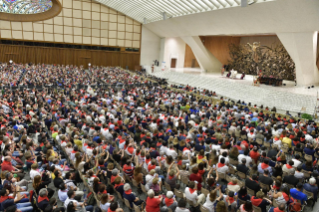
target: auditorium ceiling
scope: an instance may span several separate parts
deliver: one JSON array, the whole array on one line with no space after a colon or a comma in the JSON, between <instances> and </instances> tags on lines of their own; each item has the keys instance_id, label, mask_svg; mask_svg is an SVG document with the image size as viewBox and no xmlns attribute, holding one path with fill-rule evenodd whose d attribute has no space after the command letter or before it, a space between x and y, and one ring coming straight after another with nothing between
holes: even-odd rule
<instances>
[{"instance_id":1,"label":"auditorium ceiling","mask_svg":"<svg viewBox=\"0 0 319 212\"><path fill-rule=\"evenodd\" d=\"M142 23L148 23L163 20L164 15L166 19L182 16L193 14L234 7L241 7L241 0L94 0L116 10ZM265 3L277 0L248 0L248 4L261 3Z\"/></svg>"}]
</instances>

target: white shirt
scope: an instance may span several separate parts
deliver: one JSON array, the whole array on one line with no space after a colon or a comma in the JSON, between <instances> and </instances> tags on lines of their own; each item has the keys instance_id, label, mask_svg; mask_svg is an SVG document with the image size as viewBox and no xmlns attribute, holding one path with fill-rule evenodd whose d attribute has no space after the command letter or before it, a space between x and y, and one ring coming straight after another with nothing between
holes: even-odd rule
<instances>
[{"instance_id":1,"label":"white shirt","mask_svg":"<svg viewBox=\"0 0 319 212\"><path fill-rule=\"evenodd\" d=\"M105 203L104 206L101 202L100 204L100 208L104 211L108 211L109 206L110 208L110 203L106 202L108 203Z\"/></svg>"},{"instance_id":2,"label":"white shirt","mask_svg":"<svg viewBox=\"0 0 319 212\"><path fill-rule=\"evenodd\" d=\"M175 150L173 149L167 149L166 155L169 156L170 154L173 158L174 160L177 156L177 154Z\"/></svg>"},{"instance_id":3,"label":"white shirt","mask_svg":"<svg viewBox=\"0 0 319 212\"><path fill-rule=\"evenodd\" d=\"M225 164L228 164L229 162L229 157L228 156L226 157L221 156L223 155L219 155L219 159L218 162L220 163L221 158L224 158L225 160Z\"/></svg>"},{"instance_id":4,"label":"white shirt","mask_svg":"<svg viewBox=\"0 0 319 212\"><path fill-rule=\"evenodd\" d=\"M238 154L238 161L241 162L244 157L246 160L246 166L249 167L250 165L251 162L252 164L252 160L250 156L245 156L244 154L240 154L239 156Z\"/></svg>"},{"instance_id":5,"label":"white shirt","mask_svg":"<svg viewBox=\"0 0 319 212\"><path fill-rule=\"evenodd\" d=\"M188 187L186 187L185 190L185 196L188 200L193 201L194 205L195 204L197 203L197 195L198 197L197 191L195 191L192 193L191 194Z\"/></svg>"},{"instance_id":6,"label":"white shirt","mask_svg":"<svg viewBox=\"0 0 319 212\"><path fill-rule=\"evenodd\" d=\"M39 175L40 177L41 175L38 171L31 169L30 172L30 178L33 180L35 176Z\"/></svg>"},{"instance_id":7,"label":"white shirt","mask_svg":"<svg viewBox=\"0 0 319 212\"><path fill-rule=\"evenodd\" d=\"M208 212L214 212L214 205L215 201L213 202L210 201L210 194L208 194L206 198L206 202L202 205L210 211Z\"/></svg>"},{"instance_id":8,"label":"white shirt","mask_svg":"<svg viewBox=\"0 0 319 212\"><path fill-rule=\"evenodd\" d=\"M217 171L225 174L229 171L229 167L226 165L222 166L224 167L217 168Z\"/></svg>"},{"instance_id":9,"label":"white shirt","mask_svg":"<svg viewBox=\"0 0 319 212\"><path fill-rule=\"evenodd\" d=\"M292 160L294 163L293 167L297 168L301 163L302 162L296 159L292 159Z\"/></svg>"},{"instance_id":10,"label":"white shirt","mask_svg":"<svg viewBox=\"0 0 319 212\"><path fill-rule=\"evenodd\" d=\"M64 203L64 206L66 209L70 201L75 202L77 206L79 206L79 202L77 200L73 199L71 199L67 198Z\"/></svg>"}]
</instances>

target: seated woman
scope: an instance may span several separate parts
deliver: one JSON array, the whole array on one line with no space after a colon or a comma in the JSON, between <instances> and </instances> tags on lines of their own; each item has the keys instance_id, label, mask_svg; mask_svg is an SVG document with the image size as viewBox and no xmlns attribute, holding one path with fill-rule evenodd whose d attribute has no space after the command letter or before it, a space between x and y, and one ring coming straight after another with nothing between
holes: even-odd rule
<instances>
[{"instance_id":1,"label":"seated woman","mask_svg":"<svg viewBox=\"0 0 319 212\"><path fill-rule=\"evenodd\" d=\"M151 189L147 192L148 196L146 200L146 211L159 212L160 212L160 205L162 200L162 196L155 196L155 194L153 190Z\"/></svg>"},{"instance_id":2,"label":"seated woman","mask_svg":"<svg viewBox=\"0 0 319 212\"><path fill-rule=\"evenodd\" d=\"M164 209L164 210L168 208L169 208L173 211L175 211L175 210L177 206L177 202L175 198L174 197L174 193L171 191L167 191L166 196L162 201L163 205L162 209Z\"/></svg>"},{"instance_id":3,"label":"seated woman","mask_svg":"<svg viewBox=\"0 0 319 212\"><path fill-rule=\"evenodd\" d=\"M103 194L101 197L100 204L101 205L99 205L102 211L108 211L109 207L110 207L111 203L109 203L109 195L107 194Z\"/></svg>"},{"instance_id":4,"label":"seated woman","mask_svg":"<svg viewBox=\"0 0 319 212\"><path fill-rule=\"evenodd\" d=\"M308 171L308 172L312 172L313 170L312 162L311 161L307 161L303 164L302 165L302 169Z\"/></svg>"},{"instance_id":5,"label":"seated woman","mask_svg":"<svg viewBox=\"0 0 319 212\"><path fill-rule=\"evenodd\" d=\"M206 198L206 202L202 205L206 208L211 212L214 212L214 206L216 202L217 191L218 189L220 194L222 193L220 189L220 185L219 187L214 190L213 190L208 194Z\"/></svg>"},{"instance_id":6,"label":"seated woman","mask_svg":"<svg viewBox=\"0 0 319 212\"><path fill-rule=\"evenodd\" d=\"M137 197L136 196L132 191L130 184L126 183L125 185L124 183L124 187L123 190L124 188L123 198L127 199L129 202L132 208L133 208L133 203L138 206L142 204L144 202Z\"/></svg>"},{"instance_id":7,"label":"seated woman","mask_svg":"<svg viewBox=\"0 0 319 212\"><path fill-rule=\"evenodd\" d=\"M266 198L264 198L264 193L262 191L258 191L260 192L257 192L256 196L252 196L251 199L252 204L257 207L261 208L261 210L262 212L266 212L266 207L272 203L272 201Z\"/></svg>"},{"instance_id":8,"label":"seated woman","mask_svg":"<svg viewBox=\"0 0 319 212\"><path fill-rule=\"evenodd\" d=\"M240 212L253 212L253 206L251 202L250 201L246 201L244 205L243 203L239 208Z\"/></svg>"},{"instance_id":9,"label":"seated woman","mask_svg":"<svg viewBox=\"0 0 319 212\"><path fill-rule=\"evenodd\" d=\"M281 191L279 190L277 191L272 188L272 195L274 199L278 204L282 203L286 204L289 200L290 198L289 199L289 194L290 192L289 187L283 187Z\"/></svg>"},{"instance_id":10,"label":"seated woman","mask_svg":"<svg viewBox=\"0 0 319 212\"><path fill-rule=\"evenodd\" d=\"M117 177L114 181L114 189L122 195L123 198L124 189L124 187L123 189L125 181L120 177Z\"/></svg>"},{"instance_id":11,"label":"seated woman","mask_svg":"<svg viewBox=\"0 0 319 212\"><path fill-rule=\"evenodd\" d=\"M159 183L159 179L161 178L156 178L158 177L154 178L152 181L152 185L151 183L150 189L152 189L154 191L155 195L159 195L161 191L161 180Z\"/></svg>"},{"instance_id":12,"label":"seated woman","mask_svg":"<svg viewBox=\"0 0 319 212\"><path fill-rule=\"evenodd\" d=\"M45 188L52 182L50 173L44 173L42 178L38 175L34 177L33 183L33 187L37 195L39 195L39 191L43 188ZM50 199L54 194L55 193L53 189L49 188L47 188L48 192L48 198ZM47 176L49 177L44 177Z\"/></svg>"}]
</instances>

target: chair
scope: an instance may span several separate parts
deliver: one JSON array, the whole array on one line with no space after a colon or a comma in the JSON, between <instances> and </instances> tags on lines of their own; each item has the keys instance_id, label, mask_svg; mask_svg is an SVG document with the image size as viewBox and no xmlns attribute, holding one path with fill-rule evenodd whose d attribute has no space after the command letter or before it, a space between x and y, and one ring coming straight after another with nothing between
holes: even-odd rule
<instances>
[{"instance_id":1,"label":"chair","mask_svg":"<svg viewBox=\"0 0 319 212\"><path fill-rule=\"evenodd\" d=\"M118 197L122 202L124 201L122 196L118 191L114 190Z\"/></svg>"},{"instance_id":2,"label":"chair","mask_svg":"<svg viewBox=\"0 0 319 212\"><path fill-rule=\"evenodd\" d=\"M264 184L260 182L258 183L260 183L260 187L267 190L268 192L270 190L269 185Z\"/></svg>"},{"instance_id":3,"label":"chair","mask_svg":"<svg viewBox=\"0 0 319 212\"><path fill-rule=\"evenodd\" d=\"M201 189L201 193L203 193L207 198L207 196L210 192L206 189L202 187Z\"/></svg>"},{"instance_id":4,"label":"chair","mask_svg":"<svg viewBox=\"0 0 319 212\"><path fill-rule=\"evenodd\" d=\"M305 160L313 162L312 161L312 155L304 154L304 156Z\"/></svg>"},{"instance_id":5,"label":"chair","mask_svg":"<svg viewBox=\"0 0 319 212\"><path fill-rule=\"evenodd\" d=\"M171 187L168 183L164 182L164 185L167 191L172 191Z\"/></svg>"},{"instance_id":6,"label":"chair","mask_svg":"<svg viewBox=\"0 0 319 212\"><path fill-rule=\"evenodd\" d=\"M232 165L229 165L229 173L235 175L236 173L236 171Z\"/></svg>"},{"instance_id":7,"label":"chair","mask_svg":"<svg viewBox=\"0 0 319 212\"><path fill-rule=\"evenodd\" d=\"M309 200L309 198L314 198L314 194L313 193L308 191L304 189L303 188L303 193L307 195Z\"/></svg>"},{"instance_id":8,"label":"chair","mask_svg":"<svg viewBox=\"0 0 319 212\"><path fill-rule=\"evenodd\" d=\"M260 139L256 139L256 141L259 145L263 145L263 141Z\"/></svg>"},{"instance_id":9,"label":"chair","mask_svg":"<svg viewBox=\"0 0 319 212\"><path fill-rule=\"evenodd\" d=\"M247 188L247 193L251 196L255 196L255 191L251 189Z\"/></svg>"},{"instance_id":10,"label":"chair","mask_svg":"<svg viewBox=\"0 0 319 212\"><path fill-rule=\"evenodd\" d=\"M138 187L138 184L135 179L132 179L132 182L135 187Z\"/></svg>"},{"instance_id":11,"label":"chair","mask_svg":"<svg viewBox=\"0 0 319 212\"><path fill-rule=\"evenodd\" d=\"M226 180L226 174L221 172L218 172L219 178L219 179L223 179Z\"/></svg>"},{"instance_id":12,"label":"chair","mask_svg":"<svg viewBox=\"0 0 319 212\"><path fill-rule=\"evenodd\" d=\"M200 210L202 212L210 212L209 209L208 210L205 206L201 205Z\"/></svg>"},{"instance_id":13,"label":"chair","mask_svg":"<svg viewBox=\"0 0 319 212\"><path fill-rule=\"evenodd\" d=\"M284 171L283 170L282 178L283 178L288 175L289 175L289 173Z\"/></svg>"},{"instance_id":14,"label":"chair","mask_svg":"<svg viewBox=\"0 0 319 212\"><path fill-rule=\"evenodd\" d=\"M264 145L266 148L270 148L270 142L264 142Z\"/></svg>"},{"instance_id":15,"label":"chair","mask_svg":"<svg viewBox=\"0 0 319 212\"><path fill-rule=\"evenodd\" d=\"M142 211L138 205L137 207L134 203L132 204L135 212L142 212Z\"/></svg>"},{"instance_id":16,"label":"chair","mask_svg":"<svg viewBox=\"0 0 319 212\"><path fill-rule=\"evenodd\" d=\"M240 199L238 199L239 205L239 206L246 203L247 202Z\"/></svg>"},{"instance_id":17,"label":"chair","mask_svg":"<svg viewBox=\"0 0 319 212\"><path fill-rule=\"evenodd\" d=\"M245 186L245 181L239 181L237 182L240 187Z\"/></svg>"},{"instance_id":18,"label":"chair","mask_svg":"<svg viewBox=\"0 0 319 212\"><path fill-rule=\"evenodd\" d=\"M307 171L303 169L302 168L302 173L304 173L304 178L310 178L311 174Z\"/></svg>"},{"instance_id":19,"label":"chair","mask_svg":"<svg viewBox=\"0 0 319 212\"><path fill-rule=\"evenodd\" d=\"M229 158L229 163L232 165L237 166L238 165L238 161L235 160L231 158Z\"/></svg>"},{"instance_id":20,"label":"chair","mask_svg":"<svg viewBox=\"0 0 319 212\"><path fill-rule=\"evenodd\" d=\"M289 188L290 189L295 188L295 186L291 184L286 183L286 184Z\"/></svg>"},{"instance_id":21,"label":"chair","mask_svg":"<svg viewBox=\"0 0 319 212\"><path fill-rule=\"evenodd\" d=\"M272 200L274 201L271 203L273 203L273 207L276 207L274 208L278 207L278 202L276 200Z\"/></svg>"},{"instance_id":22,"label":"chair","mask_svg":"<svg viewBox=\"0 0 319 212\"><path fill-rule=\"evenodd\" d=\"M183 192L178 190L178 189L175 188L174 191L175 196L182 199L185 199L184 193Z\"/></svg>"},{"instance_id":23,"label":"chair","mask_svg":"<svg viewBox=\"0 0 319 212\"><path fill-rule=\"evenodd\" d=\"M254 212L262 212L261 208L253 205L253 208Z\"/></svg>"},{"instance_id":24,"label":"chair","mask_svg":"<svg viewBox=\"0 0 319 212\"><path fill-rule=\"evenodd\" d=\"M127 208L128 207L131 211L132 209L128 200L124 198L124 202ZM134 205L134 204L133 203L133 205Z\"/></svg>"},{"instance_id":25,"label":"chair","mask_svg":"<svg viewBox=\"0 0 319 212\"><path fill-rule=\"evenodd\" d=\"M231 182L232 180L232 178L228 175L226 175L226 180L227 182Z\"/></svg>"},{"instance_id":26,"label":"chair","mask_svg":"<svg viewBox=\"0 0 319 212\"><path fill-rule=\"evenodd\" d=\"M141 190L145 193L147 193L145 186L141 183L140 182Z\"/></svg>"},{"instance_id":27,"label":"chair","mask_svg":"<svg viewBox=\"0 0 319 212\"><path fill-rule=\"evenodd\" d=\"M182 183L186 185L187 186L189 181L189 180L190 179L185 176L181 176L181 179Z\"/></svg>"},{"instance_id":28,"label":"chair","mask_svg":"<svg viewBox=\"0 0 319 212\"><path fill-rule=\"evenodd\" d=\"M290 153L289 152L289 147L288 146L284 144L282 147L283 152L286 154Z\"/></svg>"},{"instance_id":29,"label":"chair","mask_svg":"<svg viewBox=\"0 0 319 212\"><path fill-rule=\"evenodd\" d=\"M237 171L237 175L238 175L240 179L244 179L245 181L246 177L246 174L241 172Z\"/></svg>"},{"instance_id":30,"label":"chair","mask_svg":"<svg viewBox=\"0 0 319 212\"><path fill-rule=\"evenodd\" d=\"M197 202L195 205L193 201L186 198L187 202L189 205L190 206L196 207L197 206Z\"/></svg>"}]
</instances>

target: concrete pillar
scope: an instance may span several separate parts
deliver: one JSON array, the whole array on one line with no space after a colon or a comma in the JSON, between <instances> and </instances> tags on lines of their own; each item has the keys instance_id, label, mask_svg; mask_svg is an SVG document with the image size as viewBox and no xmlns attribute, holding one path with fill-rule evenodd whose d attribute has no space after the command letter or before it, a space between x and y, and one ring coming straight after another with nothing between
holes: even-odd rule
<instances>
[{"instance_id":1,"label":"concrete pillar","mask_svg":"<svg viewBox=\"0 0 319 212\"><path fill-rule=\"evenodd\" d=\"M316 65L317 45L317 40L318 32L316 31L314 32L288 33L277 33L277 35L280 40L295 63L296 69L296 74L297 84L307 86L319 83L319 76L318 69Z\"/></svg>"},{"instance_id":2,"label":"concrete pillar","mask_svg":"<svg viewBox=\"0 0 319 212\"><path fill-rule=\"evenodd\" d=\"M184 42L188 44L192 50L201 68L207 72L220 72L222 65L220 61L209 51L206 48L203 44L201 40L198 36L189 36L187 37L182 37L180 38L184 40Z\"/></svg>"}]
</instances>

